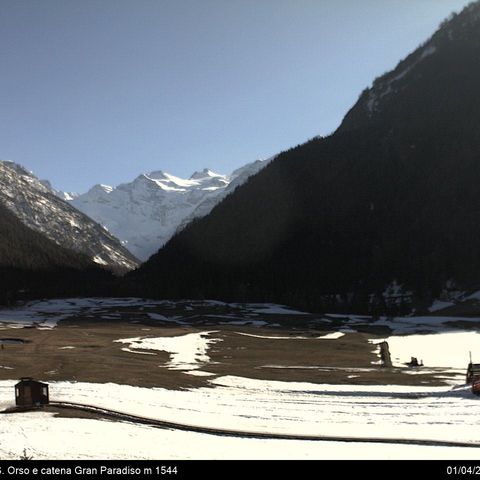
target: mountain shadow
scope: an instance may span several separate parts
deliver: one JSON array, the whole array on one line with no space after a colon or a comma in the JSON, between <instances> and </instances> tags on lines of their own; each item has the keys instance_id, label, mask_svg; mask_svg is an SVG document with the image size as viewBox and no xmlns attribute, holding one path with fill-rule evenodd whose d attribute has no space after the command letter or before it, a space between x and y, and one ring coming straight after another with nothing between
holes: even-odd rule
<instances>
[{"instance_id":1,"label":"mountain shadow","mask_svg":"<svg viewBox=\"0 0 480 480\"><path fill-rule=\"evenodd\" d=\"M146 295L168 297L202 297L241 301L274 301L316 310L346 310L367 311L387 309L385 289L394 282L402 287L392 309L405 310L412 304L426 305L451 281L467 289L480 285L480 2L475 2L460 13L449 18L429 40L363 92L336 132L327 138L316 138L279 155L269 165L214 208L210 215L189 225L146 263L126 277L128 290Z\"/></svg>"},{"instance_id":2,"label":"mountain shadow","mask_svg":"<svg viewBox=\"0 0 480 480\"><path fill-rule=\"evenodd\" d=\"M107 287L113 279L111 274L95 265L87 256L61 247L42 234L29 228L0 203L0 304L10 304L20 299L40 298L46 296L57 296L91 294Z\"/></svg>"}]
</instances>

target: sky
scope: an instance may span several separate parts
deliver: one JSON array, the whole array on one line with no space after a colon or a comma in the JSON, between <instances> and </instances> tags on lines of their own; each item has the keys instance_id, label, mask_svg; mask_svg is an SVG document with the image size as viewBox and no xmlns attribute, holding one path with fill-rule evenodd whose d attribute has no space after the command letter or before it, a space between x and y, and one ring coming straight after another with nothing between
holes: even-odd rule
<instances>
[{"instance_id":1,"label":"sky","mask_svg":"<svg viewBox=\"0 0 480 480\"><path fill-rule=\"evenodd\" d=\"M0 0L0 158L18 162L61 190L83 192L98 182L113 185L132 180L141 173L160 169L185 178L206 167L225 174L255 159L266 158L318 135L326 135L334 131L363 89L371 85L374 78L388 71L434 32L444 18L470 3L465 0Z\"/></svg>"}]
</instances>

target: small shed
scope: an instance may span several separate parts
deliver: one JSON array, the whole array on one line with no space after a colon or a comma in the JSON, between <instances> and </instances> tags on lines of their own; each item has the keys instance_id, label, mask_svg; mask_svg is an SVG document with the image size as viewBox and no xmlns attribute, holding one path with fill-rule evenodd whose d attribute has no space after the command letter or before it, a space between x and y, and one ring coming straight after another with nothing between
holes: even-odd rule
<instances>
[{"instance_id":1,"label":"small shed","mask_svg":"<svg viewBox=\"0 0 480 480\"><path fill-rule=\"evenodd\" d=\"M469 384L473 383L474 378L480 378L480 364L471 362L468 364L466 378L466 383Z\"/></svg>"},{"instance_id":2,"label":"small shed","mask_svg":"<svg viewBox=\"0 0 480 480\"><path fill-rule=\"evenodd\" d=\"M49 393L48 384L37 381L30 377L21 377L20 382L15 385L15 397L17 406L37 406L44 405L49 403Z\"/></svg>"}]
</instances>

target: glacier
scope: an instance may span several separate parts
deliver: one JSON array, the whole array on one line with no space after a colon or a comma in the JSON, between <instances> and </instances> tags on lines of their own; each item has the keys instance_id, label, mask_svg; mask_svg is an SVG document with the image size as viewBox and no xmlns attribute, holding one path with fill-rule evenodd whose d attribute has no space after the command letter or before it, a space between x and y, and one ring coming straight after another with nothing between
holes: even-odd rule
<instances>
[{"instance_id":1,"label":"glacier","mask_svg":"<svg viewBox=\"0 0 480 480\"><path fill-rule=\"evenodd\" d=\"M195 172L187 180L159 170L140 175L131 182L121 184L116 187L100 184L95 185L87 192L77 196L57 192L63 198L70 197L69 203L102 225L113 235L121 240L123 246L141 260L146 260L167 242L178 231L183 228L192 220L206 215L225 197L267 165L274 157L264 160L257 160L247 164L228 175L218 174L207 168Z\"/></svg>"}]
</instances>

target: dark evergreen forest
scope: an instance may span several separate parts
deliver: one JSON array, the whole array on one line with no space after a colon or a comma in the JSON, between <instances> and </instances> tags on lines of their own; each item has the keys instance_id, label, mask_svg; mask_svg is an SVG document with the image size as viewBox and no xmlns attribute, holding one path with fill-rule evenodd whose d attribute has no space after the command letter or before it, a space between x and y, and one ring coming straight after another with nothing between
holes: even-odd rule
<instances>
[{"instance_id":1,"label":"dark evergreen forest","mask_svg":"<svg viewBox=\"0 0 480 480\"><path fill-rule=\"evenodd\" d=\"M8 210L0 204L0 304L10 304L17 300L57 296L84 295L93 295L104 290L113 280L112 274L99 268L84 255L62 248L43 235L27 227Z\"/></svg>"},{"instance_id":2,"label":"dark evergreen forest","mask_svg":"<svg viewBox=\"0 0 480 480\"><path fill-rule=\"evenodd\" d=\"M476 4L445 23L432 38L364 92L336 132L327 138L317 138L281 154L268 166L216 207L210 215L189 225L138 270L126 276L128 291L159 297L202 297L241 301L273 301L316 310L345 310L368 311L372 294L380 294L394 278L414 293L414 301L419 305L426 304L440 292L449 279L466 288L478 287L480 280L480 4Z\"/></svg>"}]
</instances>

